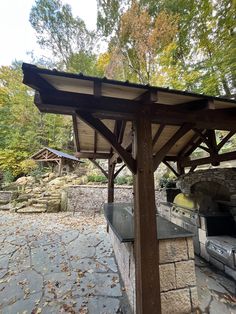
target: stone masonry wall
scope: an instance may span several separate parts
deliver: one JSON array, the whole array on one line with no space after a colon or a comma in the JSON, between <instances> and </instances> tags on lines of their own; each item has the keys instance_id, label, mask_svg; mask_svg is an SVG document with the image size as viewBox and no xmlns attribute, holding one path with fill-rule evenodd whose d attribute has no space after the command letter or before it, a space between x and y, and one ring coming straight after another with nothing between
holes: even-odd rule
<instances>
[{"instance_id":1,"label":"stone masonry wall","mask_svg":"<svg viewBox=\"0 0 236 314\"><path fill-rule=\"evenodd\" d=\"M107 195L108 191L107 186L97 185L77 185L68 187L65 191L65 196L67 204L67 211L93 211L97 209L101 209L104 203L107 203ZM116 186L114 194L114 202L133 202L133 186ZM159 204L160 198L161 200L164 198L162 190L157 189L155 192L156 200L156 204Z\"/></svg>"},{"instance_id":2,"label":"stone masonry wall","mask_svg":"<svg viewBox=\"0 0 236 314\"><path fill-rule=\"evenodd\" d=\"M186 194L190 194L191 188L195 183L203 181L216 182L226 187L231 195L236 194L236 168L218 168L214 169L200 170L189 174L183 175L179 178L177 182L177 186L182 192Z\"/></svg>"},{"instance_id":3,"label":"stone masonry wall","mask_svg":"<svg viewBox=\"0 0 236 314\"><path fill-rule=\"evenodd\" d=\"M191 238L181 238L177 239L159 240L160 256L160 267L161 302L162 314L187 314L192 313L198 308L198 297L197 293L195 272L193 242ZM109 233L119 268L130 304L135 314L135 267L133 243L121 243L111 229L109 227Z\"/></svg>"}]
</instances>

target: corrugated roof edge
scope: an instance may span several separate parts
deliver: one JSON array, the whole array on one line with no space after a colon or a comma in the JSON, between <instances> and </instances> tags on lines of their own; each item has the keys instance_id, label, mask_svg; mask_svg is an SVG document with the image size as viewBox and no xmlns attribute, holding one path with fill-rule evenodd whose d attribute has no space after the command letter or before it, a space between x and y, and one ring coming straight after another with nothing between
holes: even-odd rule
<instances>
[{"instance_id":1,"label":"corrugated roof edge","mask_svg":"<svg viewBox=\"0 0 236 314\"><path fill-rule=\"evenodd\" d=\"M46 147L43 148L31 156L31 158L32 158L44 150L48 150L53 153L57 155L59 157L61 157L77 161L78 161L82 162L79 159L72 155L59 151L58 150Z\"/></svg>"},{"instance_id":2,"label":"corrugated roof edge","mask_svg":"<svg viewBox=\"0 0 236 314\"><path fill-rule=\"evenodd\" d=\"M62 76L64 77L80 79L94 81L98 81L109 84L113 84L127 87L131 87L145 89L151 89L157 91L161 91L169 93L174 93L176 94L189 96L202 98L206 98L210 100L215 100L227 102L236 104L236 99L232 99L220 97L201 94L185 91L166 88L162 87L152 86L148 84L146 85L134 83L132 83L128 81L121 81L109 79L105 78L107 77L102 78L90 76L83 75L82 73L78 74L71 73L62 71L59 71L55 69L51 70L43 68L40 68L35 65L27 63L23 63L22 68L23 72L30 70L33 72L44 74Z\"/></svg>"}]
</instances>

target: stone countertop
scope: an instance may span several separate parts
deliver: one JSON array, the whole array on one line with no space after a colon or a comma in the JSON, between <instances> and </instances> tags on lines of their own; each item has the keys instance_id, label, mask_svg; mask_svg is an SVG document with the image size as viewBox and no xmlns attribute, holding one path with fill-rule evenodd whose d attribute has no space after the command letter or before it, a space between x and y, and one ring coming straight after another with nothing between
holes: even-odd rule
<instances>
[{"instance_id":1,"label":"stone countertop","mask_svg":"<svg viewBox=\"0 0 236 314\"><path fill-rule=\"evenodd\" d=\"M133 215L132 211L133 205L130 203L110 203L104 205L104 214L109 225L112 229L121 242L134 242L134 228ZM178 238L188 237L192 237L193 233L189 232L165 219L163 217L157 216L157 238L160 240Z\"/></svg>"}]
</instances>

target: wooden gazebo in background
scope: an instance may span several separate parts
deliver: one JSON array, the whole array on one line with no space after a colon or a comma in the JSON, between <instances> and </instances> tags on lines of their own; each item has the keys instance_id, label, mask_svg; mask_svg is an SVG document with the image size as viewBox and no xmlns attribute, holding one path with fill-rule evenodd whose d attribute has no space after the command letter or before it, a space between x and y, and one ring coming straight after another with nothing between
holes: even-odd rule
<instances>
[{"instance_id":1,"label":"wooden gazebo in background","mask_svg":"<svg viewBox=\"0 0 236 314\"><path fill-rule=\"evenodd\" d=\"M47 163L52 164L53 166L57 165L58 171L58 172L59 177L62 173L63 166L67 168L67 172L69 172L73 171L78 163L80 162L78 158L74 156L54 149L46 147L44 147L33 155L30 158L38 162Z\"/></svg>"},{"instance_id":2,"label":"wooden gazebo in background","mask_svg":"<svg viewBox=\"0 0 236 314\"><path fill-rule=\"evenodd\" d=\"M114 195L114 180L116 163L122 160L134 175L134 191L135 207L134 211L135 231L136 292L137 313L161 313L159 269L159 250L157 236L156 215L153 174L162 161L179 175L185 172L185 167L190 167L193 172L198 164L210 163L216 165L223 161L236 159L236 152L220 154L220 149L236 131L236 102L231 100L184 92L117 81L42 69L28 64L23 64L24 83L36 90L35 105L43 112L72 115L76 144L77 156L82 158L99 159L108 159L109 163L108 180L108 201L113 203ZM191 159L191 153L204 142L209 157L195 161ZM228 131L227 135L220 143L216 142L215 129ZM177 165L176 170L168 163L174 161Z\"/></svg>"}]
</instances>

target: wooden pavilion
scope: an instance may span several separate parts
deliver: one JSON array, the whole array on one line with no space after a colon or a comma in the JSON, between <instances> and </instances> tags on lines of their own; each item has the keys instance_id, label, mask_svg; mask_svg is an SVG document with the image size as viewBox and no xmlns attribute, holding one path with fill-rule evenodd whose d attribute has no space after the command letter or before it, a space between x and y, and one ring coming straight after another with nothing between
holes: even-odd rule
<instances>
[{"instance_id":1,"label":"wooden pavilion","mask_svg":"<svg viewBox=\"0 0 236 314\"><path fill-rule=\"evenodd\" d=\"M74 170L75 166L81 161L76 157L74 156L51 148L45 147L40 150L31 156L31 160L32 159L38 162L47 163L53 164L58 166L58 175L60 176L62 173L63 167L65 168L66 172L70 172L70 171Z\"/></svg>"},{"instance_id":2,"label":"wooden pavilion","mask_svg":"<svg viewBox=\"0 0 236 314\"><path fill-rule=\"evenodd\" d=\"M222 161L236 159L236 152L222 154L218 153L223 146L236 132L236 101L186 92L117 81L67 73L42 69L30 64L23 64L24 83L36 90L35 97L35 104L41 112L72 115L77 155L82 158L99 159L108 159L109 163L108 180L108 202L114 202L114 187L115 167L116 163L122 160L134 175L134 190L135 208L134 212L135 232L136 292L137 313L161 313L159 267L159 252L156 228L156 215L153 174L162 161L178 175L183 174L187 166L192 172L199 165L207 163L217 165ZM197 147L201 147L203 142L205 150L209 153L209 157L195 160L190 159L191 154ZM225 130L229 132L220 143L216 142L215 130ZM176 162L177 170L172 167L169 162Z\"/></svg>"}]
</instances>

